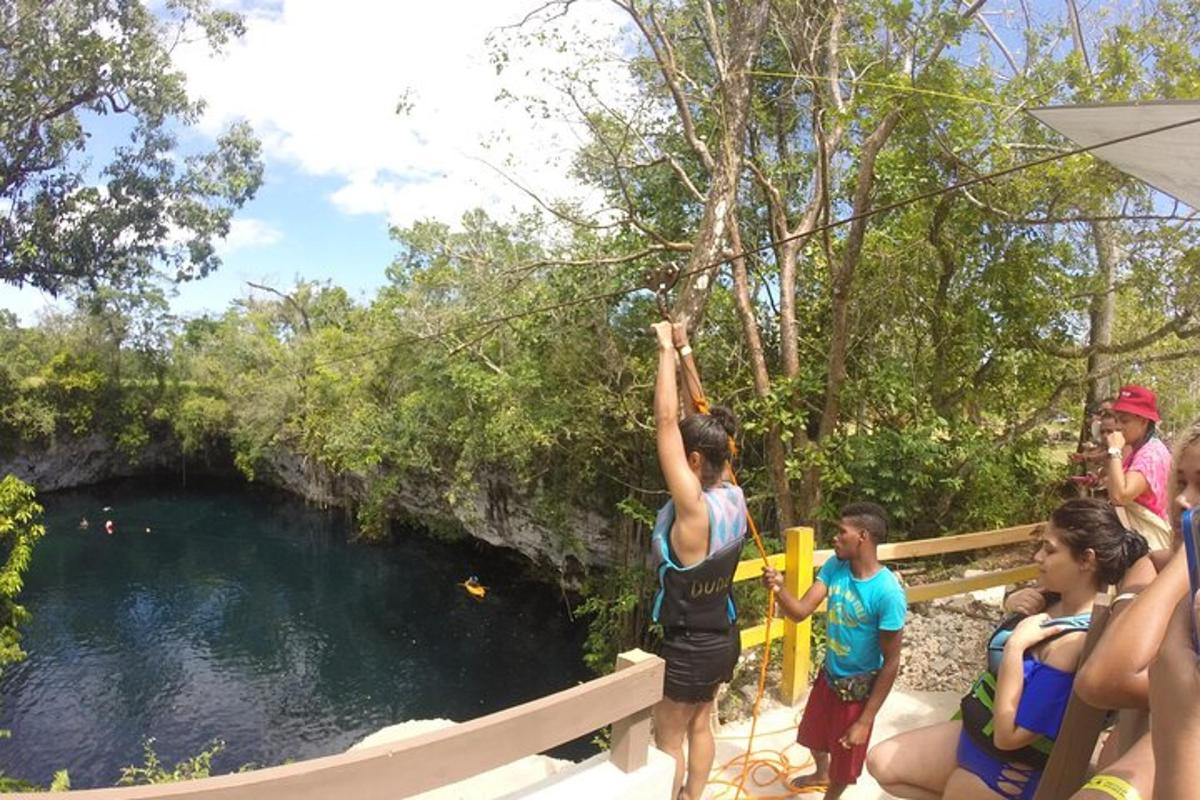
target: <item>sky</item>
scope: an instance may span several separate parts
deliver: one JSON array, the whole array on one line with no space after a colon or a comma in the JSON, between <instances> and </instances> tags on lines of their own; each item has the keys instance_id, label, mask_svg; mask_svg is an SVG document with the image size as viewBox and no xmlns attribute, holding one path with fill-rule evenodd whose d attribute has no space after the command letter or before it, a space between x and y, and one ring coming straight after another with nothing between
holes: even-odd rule
<instances>
[{"instance_id":1,"label":"sky","mask_svg":"<svg viewBox=\"0 0 1200 800\"><path fill-rule=\"evenodd\" d=\"M489 34L511 40L510 27L543 5L543 0L448 0L432 3L365 0L227 0L246 20L246 34L216 56L199 43L177 47L173 57L187 76L189 92L207 103L201 123L181 133L181 149L206 149L231 121L248 120L263 144L265 180L255 199L237 213L229 237L218 247L224 265L208 278L182 285L172 307L183 316L220 311L248 291L247 280L286 289L298 279L330 280L366 300L385 280L384 273L397 251L388 229L430 217L454 224L464 212L480 206L501 220L533 206L533 200L493 167L547 197L573 197L587 203L588 195L567 176L571 157L583 135L570 121L531 118L522 102L506 102L500 95L549 97L543 71L567 67L569 55L550 46L510 48L511 61L500 74L490 59ZM543 23L573 39L618 36L626 21L614 4L593 0L573 4L565 18ZM2 286L0 302L30 324L50 300L38 291ZM121 123L106 118L89 122L97 148L122 138ZM544 10L525 30L553 15Z\"/></svg>"}]
</instances>

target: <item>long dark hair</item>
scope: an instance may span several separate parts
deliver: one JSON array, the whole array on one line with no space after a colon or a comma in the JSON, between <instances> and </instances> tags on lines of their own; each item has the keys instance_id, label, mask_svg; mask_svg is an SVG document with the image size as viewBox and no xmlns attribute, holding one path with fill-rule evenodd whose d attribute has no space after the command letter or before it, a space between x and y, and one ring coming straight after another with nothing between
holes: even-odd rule
<instances>
[{"instance_id":1,"label":"long dark hair","mask_svg":"<svg viewBox=\"0 0 1200 800\"><path fill-rule=\"evenodd\" d=\"M1094 551L1097 564L1097 580L1104 586L1118 583L1128 568L1149 552L1148 544L1142 535L1126 528L1108 502L1094 498L1075 498L1064 503L1051 514L1051 520L1063 544L1069 548L1076 559L1082 559L1088 549Z\"/></svg>"},{"instance_id":2,"label":"long dark hair","mask_svg":"<svg viewBox=\"0 0 1200 800\"><path fill-rule=\"evenodd\" d=\"M736 419L730 409L720 406L711 406L709 414L694 414L684 418L679 425L686 453L698 452L701 456L701 483L706 488L715 485L722 478L725 463L731 459L731 441L737 432Z\"/></svg>"}]
</instances>

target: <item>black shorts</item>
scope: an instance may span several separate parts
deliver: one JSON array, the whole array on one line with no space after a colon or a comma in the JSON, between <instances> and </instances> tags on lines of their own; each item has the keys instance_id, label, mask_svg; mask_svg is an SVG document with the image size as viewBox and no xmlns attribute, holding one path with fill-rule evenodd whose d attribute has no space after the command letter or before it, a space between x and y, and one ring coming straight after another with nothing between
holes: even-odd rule
<instances>
[{"instance_id":1,"label":"black shorts","mask_svg":"<svg viewBox=\"0 0 1200 800\"><path fill-rule=\"evenodd\" d=\"M740 654L740 636L735 626L725 631L695 631L679 628L666 630L659 653L666 663L664 687L664 696L673 701L687 703L701 703L713 700L719 684L729 682Z\"/></svg>"}]
</instances>

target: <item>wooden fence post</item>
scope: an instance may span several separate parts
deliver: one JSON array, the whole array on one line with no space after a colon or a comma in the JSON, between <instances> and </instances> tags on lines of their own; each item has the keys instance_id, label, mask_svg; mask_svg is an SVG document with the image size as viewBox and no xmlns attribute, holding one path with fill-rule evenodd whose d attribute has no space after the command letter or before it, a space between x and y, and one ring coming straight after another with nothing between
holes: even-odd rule
<instances>
[{"instance_id":1,"label":"wooden fence post","mask_svg":"<svg viewBox=\"0 0 1200 800\"><path fill-rule=\"evenodd\" d=\"M808 683L811 664L811 618L801 623L784 620L784 640L783 675L781 691L783 701L793 706L808 690ZM805 594L813 582L814 530L808 527L787 528L786 535L785 587L797 599Z\"/></svg>"},{"instance_id":2,"label":"wooden fence post","mask_svg":"<svg viewBox=\"0 0 1200 800\"><path fill-rule=\"evenodd\" d=\"M648 749L650 745L651 723L651 706L612 723L610 758L611 763L623 772L628 773L644 767L648 760ZM618 654L615 670L619 671L655 657L637 649Z\"/></svg>"}]
</instances>

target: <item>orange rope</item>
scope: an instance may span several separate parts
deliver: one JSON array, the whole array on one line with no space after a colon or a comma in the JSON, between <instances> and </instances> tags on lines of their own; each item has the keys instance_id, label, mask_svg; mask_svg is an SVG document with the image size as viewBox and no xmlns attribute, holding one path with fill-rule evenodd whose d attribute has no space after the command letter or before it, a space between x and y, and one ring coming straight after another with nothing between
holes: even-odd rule
<instances>
[{"instance_id":1,"label":"orange rope","mask_svg":"<svg viewBox=\"0 0 1200 800\"><path fill-rule=\"evenodd\" d=\"M765 787L780 783L785 797L826 792L827 786L823 784L794 788L789 782L801 772L816 767L811 755L796 763L790 760L787 753L790 749L799 746L794 740L783 749L765 749L753 752L747 751L714 768L712 775L717 776L733 769L740 762L749 764L748 776L755 787ZM729 790L744 791L744 786L739 789L741 783L712 776L706 786L713 787L722 787L715 796L714 800L724 800L731 795ZM763 736L775 736L786 733L794 734L801 712L797 711L792 723L787 728L758 733ZM715 736L719 740L740 739L739 735ZM763 797L781 797L777 794L759 796Z\"/></svg>"},{"instance_id":2,"label":"orange rope","mask_svg":"<svg viewBox=\"0 0 1200 800\"><path fill-rule=\"evenodd\" d=\"M720 768L721 772L739 760L743 760L741 775L736 784L721 780L710 780L708 784L727 785L735 788L734 800L740 800L744 791L747 777L752 774L756 775L761 766L771 771L771 778L765 784L755 778L755 786L766 786L782 777L786 778L794 768L780 751L763 751L775 753L775 758L752 759L753 747L762 699L765 694L766 682L771 653L771 639L772 624L775 614L775 592L769 592L765 624L765 633L755 701L752 709L751 726L746 753L734 759ZM711 407L696 377L684 364L683 370L687 390L698 413L710 414ZM747 524L764 566L769 566L768 555L753 517L747 508ZM804 794L819 790L824 792L824 787L807 787L795 790L785 779L785 784L790 794ZM732 435L729 439L731 458L730 477L734 485L739 485L732 466L732 458L736 451L736 445Z\"/></svg>"}]
</instances>

